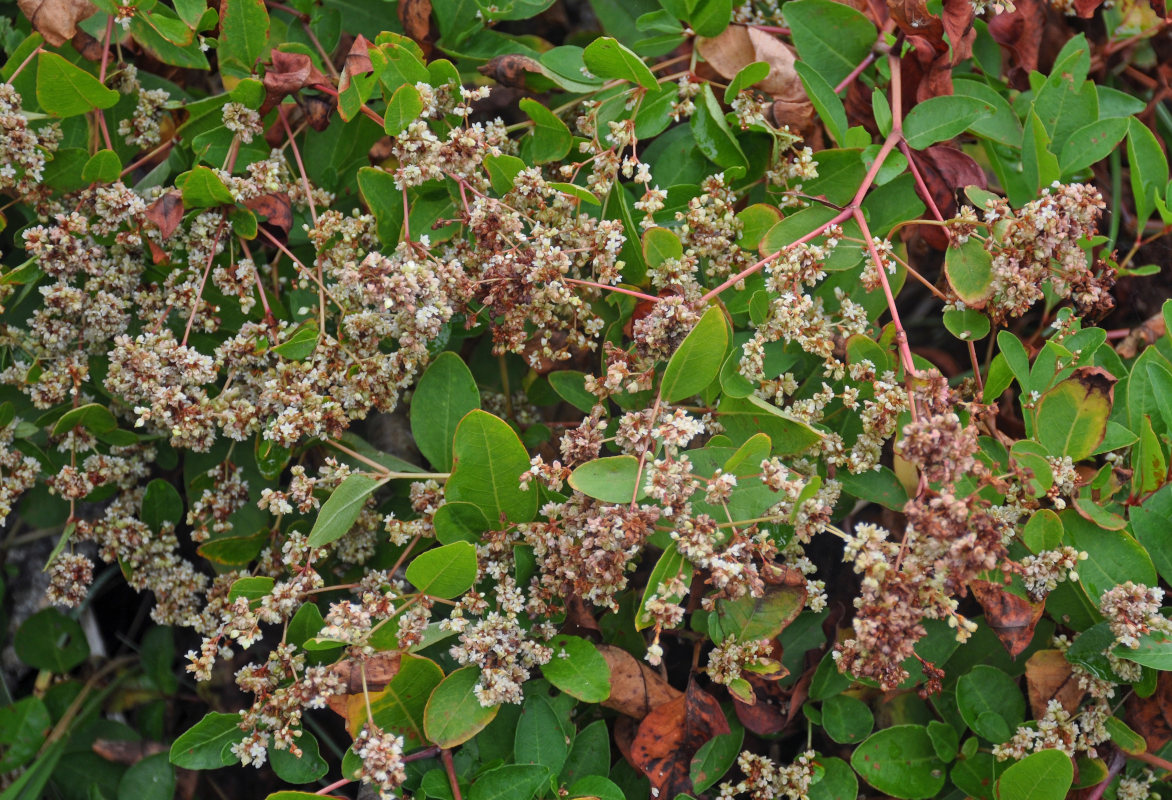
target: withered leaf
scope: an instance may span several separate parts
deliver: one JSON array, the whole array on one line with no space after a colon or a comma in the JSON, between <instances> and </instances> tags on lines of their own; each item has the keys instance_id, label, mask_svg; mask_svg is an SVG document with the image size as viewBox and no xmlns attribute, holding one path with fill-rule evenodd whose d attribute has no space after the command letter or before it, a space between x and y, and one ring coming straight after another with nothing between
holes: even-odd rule
<instances>
[{"instance_id":1,"label":"withered leaf","mask_svg":"<svg viewBox=\"0 0 1172 800\"><path fill-rule=\"evenodd\" d=\"M1160 672L1157 681L1156 690L1149 698L1140 698L1136 693L1130 693L1126 702L1124 719L1134 730L1144 736L1149 752L1157 752L1172 739L1172 672Z\"/></svg>"},{"instance_id":2,"label":"withered leaf","mask_svg":"<svg viewBox=\"0 0 1172 800\"><path fill-rule=\"evenodd\" d=\"M266 218L268 224L278 228L286 234L291 230L292 222L291 204L287 194L282 192L260 195L245 201L246 208Z\"/></svg>"},{"instance_id":3,"label":"withered leaf","mask_svg":"<svg viewBox=\"0 0 1172 800\"><path fill-rule=\"evenodd\" d=\"M146 218L157 226L163 240L168 239L175 231L181 223L184 212L181 193L177 191L169 191L148 206L146 210Z\"/></svg>"},{"instance_id":4,"label":"withered leaf","mask_svg":"<svg viewBox=\"0 0 1172 800\"><path fill-rule=\"evenodd\" d=\"M542 74L542 69L539 63L535 60L526 56L514 54L498 55L477 68L480 73L494 80L503 86L521 89L525 88L525 75L529 73Z\"/></svg>"},{"instance_id":5,"label":"withered leaf","mask_svg":"<svg viewBox=\"0 0 1172 800\"><path fill-rule=\"evenodd\" d=\"M919 170L933 201L945 219L953 217L957 209L957 193L961 187L974 186L984 189L987 185L987 178L983 169L967 154L958 149L944 145L934 145L923 151L911 151L912 159ZM950 244L947 235L939 226L919 226L919 232L932 247L943 250Z\"/></svg>"},{"instance_id":6,"label":"withered leaf","mask_svg":"<svg viewBox=\"0 0 1172 800\"><path fill-rule=\"evenodd\" d=\"M1016 3L1014 11L997 14L988 20L989 34L997 43L1011 51L1013 56L1006 60L1011 65L1008 76L1015 88L1024 89L1028 87L1028 73L1037 69L1040 51L1047 18L1046 7L1040 0L1024 0Z\"/></svg>"},{"instance_id":7,"label":"withered leaf","mask_svg":"<svg viewBox=\"0 0 1172 800\"><path fill-rule=\"evenodd\" d=\"M301 53L287 53L273 49L271 63L266 69L263 81L266 91L266 98L259 112L263 115L280 103L286 96L293 94L310 85L327 83L325 76L316 68L308 55Z\"/></svg>"},{"instance_id":8,"label":"withered leaf","mask_svg":"<svg viewBox=\"0 0 1172 800\"><path fill-rule=\"evenodd\" d=\"M51 47L60 47L77 33L77 24L91 16L99 9L87 0L18 0L17 5L29 20L35 30L39 32Z\"/></svg>"},{"instance_id":9,"label":"withered leaf","mask_svg":"<svg viewBox=\"0 0 1172 800\"><path fill-rule=\"evenodd\" d=\"M1026 649L1033 637L1035 628L1044 610L1044 603L1033 603L1015 594L1008 592L998 584L989 581L973 580L969 585L985 612L988 624L1011 656L1015 657Z\"/></svg>"},{"instance_id":10,"label":"withered leaf","mask_svg":"<svg viewBox=\"0 0 1172 800\"><path fill-rule=\"evenodd\" d=\"M1057 700L1066 711L1073 714L1078 707L1085 693L1073 673L1073 667L1061 651L1054 649L1038 650L1027 660L1025 670L1030 706L1034 719L1040 719L1045 714L1050 700Z\"/></svg>"},{"instance_id":11,"label":"withered leaf","mask_svg":"<svg viewBox=\"0 0 1172 800\"><path fill-rule=\"evenodd\" d=\"M397 11L399 19L407 36L420 43L425 43L429 41L430 25L430 19L432 11L432 0L399 0Z\"/></svg>"},{"instance_id":12,"label":"withered leaf","mask_svg":"<svg viewBox=\"0 0 1172 800\"><path fill-rule=\"evenodd\" d=\"M777 734L784 730L796 716L798 711L808 696L808 690L813 672L811 668L792 687L783 687L778 682L769 680L753 674L746 674L746 678L752 686L756 699L751 705L733 697L734 708L740 722L749 730L759 735L767 736Z\"/></svg>"},{"instance_id":13,"label":"withered leaf","mask_svg":"<svg viewBox=\"0 0 1172 800\"><path fill-rule=\"evenodd\" d=\"M598 650L606 660L610 669L612 689L610 697L601 704L637 719L643 718L654 709L681 697L682 693L673 687L651 667L621 648L609 645L599 645Z\"/></svg>"},{"instance_id":14,"label":"withered leaf","mask_svg":"<svg viewBox=\"0 0 1172 800\"><path fill-rule=\"evenodd\" d=\"M698 49L708 63L724 78L730 79L745 66L760 60L770 64L769 74L755 87L776 99L796 103L808 102L795 68L796 55L787 45L775 36L757 29L739 25L730 25L718 37L698 39Z\"/></svg>"},{"instance_id":15,"label":"withered leaf","mask_svg":"<svg viewBox=\"0 0 1172 800\"><path fill-rule=\"evenodd\" d=\"M692 758L700 747L716 735L728 733L730 729L719 704L714 697L701 689L693 679L684 695L654 710L644 718L630 747L631 752L630 761L651 780L653 796L667 798L694 791L690 776L690 766Z\"/></svg>"}]
</instances>

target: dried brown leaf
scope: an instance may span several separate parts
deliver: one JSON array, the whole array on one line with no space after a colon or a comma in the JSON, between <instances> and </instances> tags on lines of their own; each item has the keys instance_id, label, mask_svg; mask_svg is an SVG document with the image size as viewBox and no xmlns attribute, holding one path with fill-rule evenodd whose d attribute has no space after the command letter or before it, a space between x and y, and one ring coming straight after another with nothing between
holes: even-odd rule
<instances>
[{"instance_id":1,"label":"dried brown leaf","mask_svg":"<svg viewBox=\"0 0 1172 800\"><path fill-rule=\"evenodd\" d=\"M985 611L987 623L1011 656L1015 657L1027 648L1034 635L1034 631L1044 609L1044 603L1033 603L1015 594L1008 592L1000 585L989 581L973 580L969 585L974 595Z\"/></svg>"},{"instance_id":2,"label":"dried brown leaf","mask_svg":"<svg viewBox=\"0 0 1172 800\"><path fill-rule=\"evenodd\" d=\"M606 660L610 669L612 690L610 697L601 704L639 720L658 707L682 697L682 693L673 687L651 667L621 648L609 645L599 645L598 650Z\"/></svg>"},{"instance_id":3,"label":"dried brown leaf","mask_svg":"<svg viewBox=\"0 0 1172 800\"><path fill-rule=\"evenodd\" d=\"M1026 662L1025 673L1031 710L1035 719L1041 719L1046 712L1049 700L1057 700L1067 712L1073 714L1078 707L1085 693L1073 673L1073 668L1061 651L1054 649L1036 651Z\"/></svg>"},{"instance_id":4,"label":"dried brown leaf","mask_svg":"<svg viewBox=\"0 0 1172 800\"><path fill-rule=\"evenodd\" d=\"M495 57L477 68L480 73L492 79L501 85L521 89L525 88L525 76L529 73L542 74L541 65L535 60L524 55L508 54Z\"/></svg>"},{"instance_id":5,"label":"dried brown leaf","mask_svg":"<svg viewBox=\"0 0 1172 800\"><path fill-rule=\"evenodd\" d=\"M316 68L308 55L301 53L287 53L273 49L271 63L266 69L263 81L266 91L266 99L259 112L263 115L280 103L287 96L293 94L310 85L327 83L325 76Z\"/></svg>"},{"instance_id":6,"label":"dried brown leaf","mask_svg":"<svg viewBox=\"0 0 1172 800\"><path fill-rule=\"evenodd\" d=\"M683 696L657 708L644 718L630 747L630 761L651 780L653 797L671 797L694 791L690 776L691 760L700 747L715 736L729 732L730 728L719 704L714 697L701 689L693 679Z\"/></svg>"},{"instance_id":7,"label":"dried brown leaf","mask_svg":"<svg viewBox=\"0 0 1172 800\"><path fill-rule=\"evenodd\" d=\"M184 212L181 193L177 191L168 191L147 207L145 217L157 227L164 242L172 235L181 223Z\"/></svg>"},{"instance_id":8,"label":"dried brown leaf","mask_svg":"<svg viewBox=\"0 0 1172 800\"><path fill-rule=\"evenodd\" d=\"M1140 698L1136 693L1130 693L1126 702L1124 719L1134 730L1144 736L1149 752L1159 752L1172 738L1172 673L1160 672L1157 679L1156 691L1149 698Z\"/></svg>"},{"instance_id":9,"label":"dried brown leaf","mask_svg":"<svg viewBox=\"0 0 1172 800\"><path fill-rule=\"evenodd\" d=\"M292 215L290 199L287 194L282 192L260 195L245 201L246 208L266 218L268 224L273 226L288 234L292 226Z\"/></svg>"},{"instance_id":10,"label":"dried brown leaf","mask_svg":"<svg viewBox=\"0 0 1172 800\"><path fill-rule=\"evenodd\" d=\"M698 38L698 48L701 54L714 70L726 79L732 79L744 66L762 60L770 65L769 75L755 87L776 99L797 103L806 101L805 93L795 69L796 55L788 46L774 35L740 25L731 25L715 38Z\"/></svg>"},{"instance_id":11,"label":"dried brown leaf","mask_svg":"<svg viewBox=\"0 0 1172 800\"><path fill-rule=\"evenodd\" d=\"M414 40L422 44L430 42L430 19L432 11L432 0L399 0L397 11L399 19L405 33Z\"/></svg>"},{"instance_id":12,"label":"dried brown leaf","mask_svg":"<svg viewBox=\"0 0 1172 800\"><path fill-rule=\"evenodd\" d=\"M18 0L17 5L30 21L34 29L39 32L50 46L59 47L76 35L78 23L95 14L98 8L87 0Z\"/></svg>"},{"instance_id":13,"label":"dried brown leaf","mask_svg":"<svg viewBox=\"0 0 1172 800\"><path fill-rule=\"evenodd\" d=\"M1039 0L1022 0L1015 3L1015 11L996 14L988 22L989 35L999 44L1012 52L1007 62L1010 66L1008 77L1015 88L1027 89L1029 72L1037 69L1046 21L1046 6Z\"/></svg>"}]
</instances>

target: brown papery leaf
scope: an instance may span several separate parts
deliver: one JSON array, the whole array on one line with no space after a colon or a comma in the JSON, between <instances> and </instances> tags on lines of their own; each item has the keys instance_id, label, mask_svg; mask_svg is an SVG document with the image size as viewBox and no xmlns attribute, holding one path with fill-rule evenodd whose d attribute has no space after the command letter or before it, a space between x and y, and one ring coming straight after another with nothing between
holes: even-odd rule
<instances>
[{"instance_id":1,"label":"brown papery leaf","mask_svg":"<svg viewBox=\"0 0 1172 800\"><path fill-rule=\"evenodd\" d=\"M1078 707L1085 693L1073 673L1073 668L1062 651L1054 649L1038 650L1027 660L1025 670L1030 706L1034 719L1041 719L1045 714L1050 700L1057 700L1066 711L1073 714Z\"/></svg>"},{"instance_id":2,"label":"brown papery leaf","mask_svg":"<svg viewBox=\"0 0 1172 800\"><path fill-rule=\"evenodd\" d=\"M178 227L182 220L184 212L181 193L177 191L169 191L161 196L147 207L145 217L157 227L163 240L168 239Z\"/></svg>"},{"instance_id":3,"label":"brown papery leaf","mask_svg":"<svg viewBox=\"0 0 1172 800\"><path fill-rule=\"evenodd\" d=\"M246 208L266 218L268 224L278 228L286 234L291 230L292 222L291 204L288 195L282 192L260 195L245 201Z\"/></svg>"},{"instance_id":4,"label":"brown papery leaf","mask_svg":"<svg viewBox=\"0 0 1172 800\"><path fill-rule=\"evenodd\" d=\"M1172 673L1160 672L1157 679L1156 690L1150 698L1140 698L1136 693L1130 693L1126 702L1124 719L1134 730L1144 736L1149 752L1157 752L1172 739Z\"/></svg>"},{"instance_id":5,"label":"brown papery leaf","mask_svg":"<svg viewBox=\"0 0 1172 800\"><path fill-rule=\"evenodd\" d=\"M957 193L962 187L973 186L983 189L988 185L985 172L970 156L958 149L943 145L934 145L923 151L912 151L912 157L921 174L933 201L945 219L955 216L957 208ZM948 236L940 226L919 225L919 232L932 247L942 250L949 245Z\"/></svg>"},{"instance_id":6,"label":"brown papery leaf","mask_svg":"<svg viewBox=\"0 0 1172 800\"><path fill-rule=\"evenodd\" d=\"M621 648L609 645L599 645L598 649L610 667L612 691L610 696L602 705L639 720L658 707L682 697L682 693L673 687L651 667Z\"/></svg>"},{"instance_id":7,"label":"brown papery leaf","mask_svg":"<svg viewBox=\"0 0 1172 800\"><path fill-rule=\"evenodd\" d=\"M525 75L529 73L542 74L541 65L535 60L524 55L508 54L495 57L477 68L480 73L504 86L521 89L525 88Z\"/></svg>"},{"instance_id":8,"label":"brown papery leaf","mask_svg":"<svg viewBox=\"0 0 1172 800\"><path fill-rule=\"evenodd\" d=\"M1028 88L1028 73L1038 67L1039 55L1047 17L1045 5L1039 0L1023 0L1015 3L1015 11L999 13L987 21L990 35L997 43L1013 52L1007 61L1011 66L1008 77L1015 88L1023 89Z\"/></svg>"},{"instance_id":9,"label":"brown papery leaf","mask_svg":"<svg viewBox=\"0 0 1172 800\"><path fill-rule=\"evenodd\" d=\"M97 7L86 0L18 0L18 6L30 21L34 29L41 34L50 46L59 47L72 38L77 32L77 24L91 16L97 11Z\"/></svg>"},{"instance_id":10,"label":"brown papery leaf","mask_svg":"<svg viewBox=\"0 0 1172 800\"><path fill-rule=\"evenodd\" d=\"M327 82L325 77L314 65L309 56L302 53L287 53L273 49L271 65L266 69L263 81L266 91L266 98L259 112L263 115L280 103L283 98L299 91L307 86Z\"/></svg>"},{"instance_id":11,"label":"brown papery leaf","mask_svg":"<svg viewBox=\"0 0 1172 800\"><path fill-rule=\"evenodd\" d=\"M1045 607L1043 603L1032 603L1021 597L1006 591L1000 585L988 581L974 580L969 585L985 612L988 624L1011 656L1015 657L1026 649L1033 637L1035 628Z\"/></svg>"},{"instance_id":12,"label":"brown papery leaf","mask_svg":"<svg viewBox=\"0 0 1172 800\"><path fill-rule=\"evenodd\" d=\"M430 24L430 18L432 11L432 0L399 0L397 12L405 33L414 40L422 44L429 42Z\"/></svg>"},{"instance_id":13,"label":"brown papery leaf","mask_svg":"<svg viewBox=\"0 0 1172 800\"><path fill-rule=\"evenodd\" d=\"M631 761L651 780L653 797L668 798L694 791L690 776L691 760L701 746L717 735L728 733L730 729L719 704L713 696L700 689L694 680L689 683L686 695L654 710L644 718L631 745Z\"/></svg>"},{"instance_id":14,"label":"brown papery leaf","mask_svg":"<svg viewBox=\"0 0 1172 800\"><path fill-rule=\"evenodd\" d=\"M744 66L762 60L770 65L769 74L755 87L777 99L792 102L806 102L805 93L794 67L796 57L793 51L777 37L754 28L732 24L715 38L698 38L698 49L710 66L726 79L732 79Z\"/></svg>"}]
</instances>

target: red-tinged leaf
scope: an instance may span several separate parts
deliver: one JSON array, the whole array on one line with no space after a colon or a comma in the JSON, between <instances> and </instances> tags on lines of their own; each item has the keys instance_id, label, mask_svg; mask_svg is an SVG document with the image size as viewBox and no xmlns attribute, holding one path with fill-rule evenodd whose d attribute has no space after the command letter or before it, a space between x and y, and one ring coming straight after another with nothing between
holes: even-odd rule
<instances>
[{"instance_id":1,"label":"red-tinged leaf","mask_svg":"<svg viewBox=\"0 0 1172 800\"><path fill-rule=\"evenodd\" d=\"M995 15L987 21L990 35L998 44L1010 51L1012 55L1006 62L1010 65L1008 76L1013 86L1020 89L1028 88L1028 73L1038 68L1040 50L1047 18L1046 7L1040 0L1024 0L1015 4L1015 10Z\"/></svg>"},{"instance_id":2,"label":"red-tinged leaf","mask_svg":"<svg viewBox=\"0 0 1172 800\"><path fill-rule=\"evenodd\" d=\"M285 192L260 195L245 201L245 206L252 211L266 218L267 224L276 228L287 235L291 229L293 220L290 200Z\"/></svg>"},{"instance_id":3,"label":"red-tinged leaf","mask_svg":"<svg viewBox=\"0 0 1172 800\"><path fill-rule=\"evenodd\" d=\"M690 793L693 789L690 773L691 760L702 745L717 735L731 732L717 699L701 689L692 680L685 695L652 711L642 722L631 746L631 760L651 781L654 796L668 798L683 793Z\"/></svg>"},{"instance_id":4,"label":"red-tinged leaf","mask_svg":"<svg viewBox=\"0 0 1172 800\"><path fill-rule=\"evenodd\" d=\"M945 145L933 145L922 151L912 151L912 157L922 176L934 203L946 220L955 216L957 209L957 193L960 187L975 186L982 189L987 188L987 177L983 169L967 154L958 149ZM918 232L932 247L942 250L949 245L948 236L940 226L918 226ZM917 186L917 192L928 205L928 198L923 197Z\"/></svg>"},{"instance_id":5,"label":"red-tinged leaf","mask_svg":"<svg viewBox=\"0 0 1172 800\"><path fill-rule=\"evenodd\" d=\"M156 225L164 241L170 237L182 222L184 211L181 192L176 191L168 191L147 207L146 214L147 219Z\"/></svg>"},{"instance_id":6,"label":"red-tinged leaf","mask_svg":"<svg viewBox=\"0 0 1172 800\"><path fill-rule=\"evenodd\" d=\"M1031 603L1024 598L1006 591L998 584L981 580L972 580L969 585L985 612L988 624L1011 656L1015 657L1026 649L1033 638L1035 629L1044 609L1044 603Z\"/></svg>"},{"instance_id":7,"label":"red-tinged leaf","mask_svg":"<svg viewBox=\"0 0 1172 800\"><path fill-rule=\"evenodd\" d=\"M272 54L271 65L267 67L263 81L267 96L259 112L263 116L288 96L296 93L307 86L327 83L325 76L316 68L308 55L301 53L288 53L273 49Z\"/></svg>"}]
</instances>

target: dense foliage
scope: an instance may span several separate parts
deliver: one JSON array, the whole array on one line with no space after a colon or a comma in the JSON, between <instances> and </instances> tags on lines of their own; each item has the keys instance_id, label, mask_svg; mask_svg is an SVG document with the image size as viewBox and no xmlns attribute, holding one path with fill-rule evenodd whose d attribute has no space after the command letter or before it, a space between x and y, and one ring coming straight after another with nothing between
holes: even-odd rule
<instances>
[{"instance_id":1,"label":"dense foliage","mask_svg":"<svg viewBox=\"0 0 1172 800\"><path fill-rule=\"evenodd\" d=\"M820 0L562 0L226 0L22 1L0 25L0 192L4 192L0 300L0 517L13 641L0 706L0 800L321 795L438 798L945 798L1133 800L1172 791L1172 624L1161 605L1172 574L1172 306L1162 310L1172 198L1163 138L1172 133L1169 16L1146 1Z\"/></svg>"}]
</instances>

